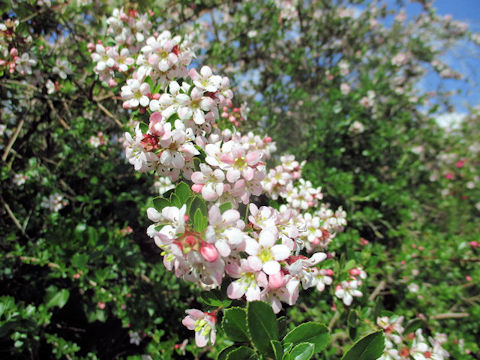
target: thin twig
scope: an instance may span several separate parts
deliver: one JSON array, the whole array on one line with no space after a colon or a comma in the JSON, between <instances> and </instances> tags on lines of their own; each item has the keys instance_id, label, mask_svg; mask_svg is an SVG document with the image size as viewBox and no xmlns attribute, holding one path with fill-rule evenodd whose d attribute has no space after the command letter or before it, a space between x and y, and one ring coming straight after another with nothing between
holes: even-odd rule
<instances>
[{"instance_id":1,"label":"thin twig","mask_svg":"<svg viewBox=\"0 0 480 360\"><path fill-rule=\"evenodd\" d=\"M123 124L107 109L98 101L96 101L97 104L100 109L108 116L114 120L117 125L121 128L123 128Z\"/></svg>"},{"instance_id":2,"label":"thin twig","mask_svg":"<svg viewBox=\"0 0 480 360\"><path fill-rule=\"evenodd\" d=\"M368 299L368 301L373 301L380 292L385 288L386 282L385 280L382 280L377 286L371 294Z\"/></svg>"},{"instance_id":3,"label":"thin twig","mask_svg":"<svg viewBox=\"0 0 480 360\"><path fill-rule=\"evenodd\" d=\"M468 313L445 313L441 314L438 314L431 317L429 318L439 320L445 319L449 319L462 318L468 317L471 315Z\"/></svg>"},{"instance_id":4,"label":"thin twig","mask_svg":"<svg viewBox=\"0 0 480 360\"><path fill-rule=\"evenodd\" d=\"M19 123L14 133L6 147L1 159L3 160L1 161L6 161L6 159L12 147L18 136L20 131L23 126L24 122L24 119L22 118Z\"/></svg>"},{"instance_id":5,"label":"thin twig","mask_svg":"<svg viewBox=\"0 0 480 360\"><path fill-rule=\"evenodd\" d=\"M330 322L328 326L329 331L331 332L332 329L334 325L339 318L340 317L340 313L337 311L336 311Z\"/></svg>"},{"instance_id":6,"label":"thin twig","mask_svg":"<svg viewBox=\"0 0 480 360\"><path fill-rule=\"evenodd\" d=\"M34 257L23 256L19 256L20 260L27 262L38 263L42 260ZM46 265L51 268L56 269L60 269L60 267L58 264L50 262L49 261Z\"/></svg>"},{"instance_id":7,"label":"thin twig","mask_svg":"<svg viewBox=\"0 0 480 360\"><path fill-rule=\"evenodd\" d=\"M71 129L70 128L70 127L66 122L58 113L53 105L52 101L49 99L47 99L47 102L51 110L56 116L62 126L63 127L67 130Z\"/></svg>"},{"instance_id":8,"label":"thin twig","mask_svg":"<svg viewBox=\"0 0 480 360\"><path fill-rule=\"evenodd\" d=\"M26 238L30 240L30 238L26 233L22 227L20 223L12 211L9 206L2 197L1 200L5 209L7 212L9 216L16 226Z\"/></svg>"}]
</instances>

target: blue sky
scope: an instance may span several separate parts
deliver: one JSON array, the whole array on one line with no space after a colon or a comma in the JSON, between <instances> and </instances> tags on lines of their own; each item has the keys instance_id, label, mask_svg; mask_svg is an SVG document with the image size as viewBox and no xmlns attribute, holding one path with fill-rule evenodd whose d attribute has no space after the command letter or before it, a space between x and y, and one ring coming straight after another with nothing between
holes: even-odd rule
<instances>
[{"instance_id":1,"label":"blue sky","mask_svg":"<svg viewBox=\"0 0 480 360\"><path fill-rule=\"evenodd\" d=\"M470 42L462 42L459 46L455 48L445 56L442 60L454 69L466 75L467 81L461 82L450 80L441 80L447 90L455 90L460 89L460 94L454 96L455 107L461 112L465 112L468 106L480 105L480 47L474 45ZM433 5L437 10L437 13L441 15L451 14L453 19L463 21L469 24L469 29L480 33L480 0L434 0ZM434 88L439 84L439 79L433 76L427 76L420 85L426 89ZM413 15L417 14L420 8L419 4L408 1L406 7L407 15ZM396 0L388 0L392 5L396 3Z\"/></svg>"}]
</instances>

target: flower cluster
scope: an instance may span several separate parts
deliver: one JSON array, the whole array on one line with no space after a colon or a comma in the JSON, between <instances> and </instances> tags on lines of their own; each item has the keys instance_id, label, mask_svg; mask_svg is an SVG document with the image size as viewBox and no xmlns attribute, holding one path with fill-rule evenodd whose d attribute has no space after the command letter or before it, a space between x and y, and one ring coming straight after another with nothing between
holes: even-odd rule
<instances>
[{"instance_id":1,"label":"flower cluster","mask_svg":"<svg viewBox=\"0 0 480 360\"><path fill-rule=\"evenodd\" d=\"M157 200L147 211L148 218L153 222L146 232L161 250L165 267L184 280L194 282L206 290L219 288L225 279L230 280L226 295L231 299L262 300L271 304L275 314L282 310L282 304L295 305L300 290L314 287L321 291L333 282L333 271L318 265L328 257L324 250L333 238L346 224L346 214L341 208L334 212L320 202L323 196L320 188L313 187L312 183L301 178L301 169L306 162L299 163L291 154L280 157L281 164L267 173L266 164L277 147L270 137L261 137L252 133L242 134L234 130L221 128L222 118L228 118L234 125L239 119L231 119L228 110L241 114L232 104L233 93L229 87L229 79L215 74L209 66L203 66L199 71L188 67L195 55L188 40L165 31L149 37L145 32L127 44L116 39L115 51L129 50L132 58L129 76L125 77L117 63L107 56L108 49L98 44L92 57L96 64L95 70L102 79L107 69L110 83L122 81L126 84L120 87L124 109L133 112L136 123L135 134L125 133L126 158L140 172L153 171L163 179L159 186L165 197ZM184 320L185 325L196 332L197 345L202 346L215 341L215 314L192 309ZM365 274L359 268L350 271L350 280L342 283L335 293L349 306L353 297L362 295L358 289ZM279 210L269 206L257 206L251 201L262 194L283 203ZM117 15L121 22L128 20L134 15ZM174 190L172 183L184 180Z\"/></svg>"},{"instance_id":2,"label":"flower cluster","mask_svg":"<svg viewBox=\"0 0 480 360\"><path fill-rule=\"evenodd\" d=\"M423 360L430 359L441 360L449 358L449 353L441 347L446 340L445 334L436 334L433 338L429 337L428 342L424 337L421 329L416 330L415 333L406 334L402 325L403 317L391 317L385 316L377 318L377 325L383 329L386 337L384 354L378 360L408 360L406 359Z\"/></svg>"},{"instance_id":3,"label":"flower cluster","mask_svg":"<svg viewBox=\"0 0 480 360\"><path fill-rule=\"evenodd\" d=\"M32 74L32 69L37 63L36 59L30 56L28 52L25 52L20 55L19 50L15 45L15 30L20 21L7 19L6 21L0 24L0 70L4 69L11 73L17 72L22 75L28 74L28 75Z\"/></svg>"}]
</instances>

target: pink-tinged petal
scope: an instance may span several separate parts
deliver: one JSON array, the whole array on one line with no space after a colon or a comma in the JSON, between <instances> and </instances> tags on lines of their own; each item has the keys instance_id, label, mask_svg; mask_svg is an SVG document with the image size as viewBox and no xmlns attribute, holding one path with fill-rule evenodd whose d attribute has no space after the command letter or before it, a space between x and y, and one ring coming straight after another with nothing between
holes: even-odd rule
<instances>
[{"instance_id":1,"label":"pink-tinged petal","mask_svg":"<svg viewBox=\"0 0 480 360\"><path fill-rule=\"evenodd\" d=\"M258 242L255 240L251 238L248 238L246 241L245 252L247 252L247 254L255 256L256 255L257 255L260 250L260 246Z\"/></svg>"},{"instance_id":2,"label":"pink-tinged petal","mask_svg":"<svg viewBox=\"0 0 480 360\"><path fill-rule=\"evenodd\" d=\"M258 272L256 275L256 280L259 286L265 288L269 285L268 284L267 275L263 272Z\"/></svg>"},{"instance_id":3,"label":"pink-tinged petal","mask_svg":"<svg viewBox=\"0 0 480 360\"><path fill-rule=\"evenodd\" d=\"M269 261L263 264L263 271L268 275L274 275L279 273L281 269L281 268L280 264L276 261L275 261L271 260L273 261Z\"/></svg>"},{"instance_id":4,"label":"pink-tinged petal","mask_svg":"<svg viewBox=\"0 0 480 360\"><path fill-rule=\"evenodd\" d=\"M211 76L212 76L212 72L210 68L211 67L205 66L203 66L200 71L201 75L205 78L207 78Z\"/></svg>"},{"instance_id":5,"label":"pink-tinged petal","mask_svg":"<svg viewBox=\"0 0 480 360\"><path fill-rule=\"evenodd\" d=\"M193 184L191 188L195 193L200 193L202 190L204 186L203 184Z\"/></svg>"},{"instance_id":6,"label":"pink-tinged petal","mask_svg":"<svg viewBox=\"0 0 480 360\"><path fill-rule=\"evenodd\" d=\"M225 154L225 153L220 156L220 160L225 163L231 165L233 164L235 160L231 153Z\"/></svg>"},{"instance_id":7,"label":"pink-tinged petal","mask_svg":"<svg viewBox=\"0 0 480 360\"><path fill-rule=\"evenodd\" d=\"M195 335L195 340L196 344L198 347L202 347L206 346L208 342L208 338L207 337L202 335L203 331L203 328L200 332L196 332Z\"/></svg>"},{"instance_id":8,"label":"pink-tinged petal","mask_svg":"<svg viewBox=\"0 0 480 360\"><path fill-rule=\"evenodd\" d=\"M230 255L231 251L231 250L227 242L223 240L218 240L220 241L215 242L215 246L222 257L227 257Z\"/></svg>"},{"instance_id":9,"label":"pink-tinged petal","mask_svg":"<svg viewBox=\"0 0 480 360\"><path fill-rule=\"evenodd\" d=\"M245 294L247 301L255 301L260 300L260 298L261 292L259 287L251 285L251 286L248 287Z\"/></svg>"},{"instance_id":10,"label":"pink-tinged petal","mask_svg":"<svg viewBox=\"0 0 480 360\"><path fill-rule=\"evenodd\" d=\"M287 259L290 256L291 252L289 248L287 246L283 245L276 245L271 248L271 253L274 257L275 260L279 261Z\"/></svg>"},{"instance_id":11,"label":"pink-tinged petal","mask_svg":"<svg viewBox=\"0 0 480 360\"><path fill-rule=\"evenodd\" d=\"M202 110L198 109L195 112L194 110L193 118L194 122L198 125L205 123L205 115Z\"/></svg>"},{"instance_id":12,"label":"pink-tinged petal","mask_svg":"<svg viewBox=\"0 0 480 360\"><path fill-rule=\"evenodd\" d=\"M202 189L202 195L205 200L210 201L215 201L217 198L218 200L218 195L216 191L215 190L215 185L211 183L207 183Z\"/></svg>"},{"instance_id":13,"label":"pink-tinged petal","mask_svg":"<svg viewBox=\"0 0 480 360\"><path fill-rule=\"evenodd\" d=\"M274 233L268 229L264 229L260 232L259 237L259 242L262 247L272 247L276 241L276 237Z\"/></svg>"},{"instance_id":14,"label":"pink-tinged petal","mask_svg":"<svg viewBox=\"0 0 480 360\"><path fill-rule=\"evenodd\" d=\"M227 210L222 214L222 219L227 223L233 223L239 220L240 218L240 214L237 210L231 209Z\"/></svg>"},{"instance_id":15,"label":"pink-tinged petal","mask_svg":"<svg viewBox=\"0 0 480 360\"><path fill-rule=\"evenodd\" d=\"M240 177L241 174L239 170L233 168L229 168L227 172L227 176L226 176L228 181L232 183L236 182Z\"/></svg>"},{"instance_id":16,"label":"pink-tinged petal","mask_svg":"<svg viewBox=\"0 0 480 360\"><path fill-rule=\"evenodd\" d=\"M155 112L151 114L149 120L150 122L154 121L152 122L157 122L158 120L158 122L162 120L162 116L161 113L157 112Z\"/></svg>"},{"instance_id":17,"label":"pink-tinged petal","mask_svg":"<svg viewBox=\"0 0 480 360\"><path fill-rule=\"evenodd\" d=\"M208 214L209 224L211 225L215 225L221 222L222 219L221 216L220 210L218 206L212 206L209 210Z\"/></svg>"},{"instance_id":18,"label":"pink-tinged petal","mask_svg":"<svg viewBox=\"0 0 480 360\"><path fill-rule=\"evenodd\" d=\"M272 297L271 301L271 305L273 310L275 314L279 313L282 309L282 305L280 300L275 297Z\"/></svg>"},{"instance_id":19,"label":"pink-tinged petal","mask_svg":"<svg viewBox=\"0 0 480 360\"><path fill-rule=\"evenodd\" d=\"M212 344L213 345L216 341L216 332L214 328L212 328L210 336L210 340Z\"/></svg>"},{"instance_id":20,"label":"pink-tinged petal","mask_svg":"<svg viewBox=\"0 0 480 360\"><path fill-rule=\"evenodd\" d=\"M189 309L185 311L187 312L186 313L192 317L192 318L196 320L200 319L204 317L204 312L201 311L197 309Z\"/></svg>"},{"instance_id":21,"label":"pink-tinged petal","mask_svg":"<svg viewBox=\"0 0 480 360\"><path fill-rule=\"evenodd\" d=\"M240 282L242 281L234 281L228 286L227 291L227 296L231 299L238 299L242 297L245 293L245 286Z\"/></svg>"},{"instance_id":22,"label":"pink-tinged petal","mask_svg":"<svg viewBox=\"0 0 480 360\"><path fill-rule=\"evenodd\" d=\"M248 266L254 271L259 271L261 270L263 265L261 261L258 257L254 256L249 256L247 259Z\"/></svg>"},{"instance_id":23,"label":"pink-tinged petal","mask_svg":"<svg viewBox=\"0 0 480 360\"><path fill-rule=\"evenodd\" d=\"M197 184L205 184L206 180L206 179L203 173L201 172L193 172L191 176L192 183L193 182Z\"/></svg>"},{"instance_id":24,"label":"pink-tinged petal","mask_svg":"<svg viewBox=\"0 0 480 360\"><path fill-rule=\"evenodd\" d=\"M250 151L246 156L246 160L248 165L252 166L257 164L261 159L263 154L259 151Z\"/></svg>"},{"instance_id":25,"label":"pink-tinged petal","mask_svg":"<svg viewBox=\"0 0 480 360\"><path fill-rule=\"evenodd\" d=\"M196 70L192 68L191 70L190 68L189 75L192 80L197 80L200 76Z\"/></svg>"},{"instance_id":26,"label":"pink-tinged petal","mask_svg":"<svg viewBox=\"0 0 480 360\"><path fill-rule=\"evenodd\" d=\"M194 330L196 326L195 325L196 320L189 316L187 316L182 320L182 324L190 330Z\"/></svg>"},{"instance_id":27,"label":"pink-tinged petal","mask_svg":"<svg viewBox=\"0 0 480 360\"><path fill-rule=\"evenodd\" d=\"M148 219L154 222L159 222L162 218L162 216L160 212L159 212L154 208L148 208L147 211L147 215Z\"/></svg>"},{"instance_id":28,"label":"pink-tinged petal","mask_svg":"<svg viewBox=\"0 0 480 360\"><path fill-rule=\"evenodd\" d=\"M286 281L285 277L282 271L280 271L276 274L272 275L269 276L269 287L273 289L277 289L282 287L285 285Z\"/></svg>"},{"instance_id":29,"label":"pink-tinged petal","mask_svg":"<svg viewBox=\"0 0 480 360\"><path fill-rule=\"evenodd\" d=\"M219 195L217 196L221 196L223 193L224 188L224 184L222 183L217 183L215 186L215 192Z\"/></svg>"},{"instance_id":30,"label":"pink-tinged petal","mask_svg":"<svg viewBox=\"0 0 480 360\"><path fill-rule=\"evenodd\" d=\"M179 169L183 168L185 164L185 160L183 156L179 152L175 152L173 155L172 163L173 167Z\"/></svg>"},{"instance_id":31,"label":"pink-tinged petal","mask_svg":"<svg viewBox=\"0 0 480 360\"><path fill-rule=\"evenodd\" d=\"M245 178L245 180L250 181L254 178L255 171L254 169L250 167L245 167L247 168L243 169L242 174L243 178Z\"/></svg>"}]
</instances>

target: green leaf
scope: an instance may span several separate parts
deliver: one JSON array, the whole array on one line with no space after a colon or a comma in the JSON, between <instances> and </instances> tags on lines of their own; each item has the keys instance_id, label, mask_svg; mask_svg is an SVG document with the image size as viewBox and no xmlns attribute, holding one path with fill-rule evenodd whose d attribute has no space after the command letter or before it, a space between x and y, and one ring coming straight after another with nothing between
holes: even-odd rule
<instances>
[{"instance_id":1,"label":"green leaf","mask_svg":"<svg viewBox=\"0 0 480 360\"><path fill-rule=\"evenodd\" d=\"M247 326L246 313L245 309L238 307L233 307L224 311L224 316L222 322L222 327L226 335L232 340L238 342L248 342L249 338L248 337Z\"/></svg>"},{"instance_id":2,"label":"green leaf","mask_svg":"<svg viewBox=\"0 0 480 360\"><path fill-rule=\"evenodd\" d=\"M179 197L174 193L172 193L170 197L170 200L171 206L174 206L178 208L181 208L183 204Z\"/></svg>"},{"instance_id":3,"label":"green leaf","mask_svg":"<svg viewBox=\"0 0 480 360\"><path fill-rule=\"evenodd\" d=\"M258 359L258 358L255 353L251 348L245 346L241 346L232 351L227 355L226 360L251 360Z\"/></svg>"},{"instance_id":4,"label":"green leaf","mask_svg":"<svg viewBox=\"0 0 480 360\"><path fill-rule=\"evenodd\" d=\"M278 340L278 326L276 317L270 305L261 301L248 302L247 309L247 323L251 342L260 352L266 356L273 357L274 355L270 340Z\"/></svg>"},{"instance_id":5,"label":"green leaf","mask_svg":"<svg viewBox=\"0 0 480 360\"><path fill-rule=\"evenodd\" d=\"M279 331L279 337L282 338L286 335L287 331L287 320L285 316L282 316L277 319L277 320Z\"/></svg>"},{"instance_id":6,"label":"green leaf","mask_svg":"<svg viewBox=\"0 0 480 360\"><path fill-rule=\"evenodd\" d=\"M191 191L189 186L184 182L180 182L177 186L175 190L175 193L182 203L182 205L186 203L191 195Z\"/></svg>"},{"instance_id":7,"label":"green leaf","mask_svg":"<svg viewBox=\"0 0 480 360\"><path fill-rule=\"evenodd\" d=\"M144 135L145 134L148 132L149 128L149 127L146 123L140 122L139 125L140 129Z\"/></svg>"},{"instance_id":8,"label":"green leaf","mask_svg":"<svg viewBox=\"0 0 480 360\"><path fill-rule=\"evenodd\" d=\"M342 360L375 360L382 356L384 349L384 339L383 330L378 331L370 334L362 338L353 345L342 358Z\"/></svg>"},{"instance_id":9,"label":"green leaf","mask_svg":"<svg viewBox=\"0 0 480 360\"><path fill-rule=\"evenodd\" d=\"M194 197L190 205L190 208L189 213L190 217L193 217L197 209L200 209L203 215L206 216L208 215L207 211L207 207L204 200L197 196L195 197Z\"/></svg>"},{"instance_id":10,"label":"green leaf","mask_svg":"<svg viewBox=\"0 0 480 360\"><path fill-rule=\"evenodd\" d=\"M221 213L224 213L225 211L233 208L233 206L231 202L228 202L221 204L219 207Z\"/></svg>"},{"instance_id":11,"label":"green leaf","mask_svg":"<svg viewBox=\"0 0 480 360\"><path fill-rule=\"evenodd\" d=\"M277 340L271 340L271 346L272 346L275 357L276 360L282 360L283 354L284 356L284 351L281 343Z\"/></svg>"},{"instance_id":12,"label":"green leaf","mask_svg":"<svg viewBox=\"0 0 480 360\"><path fill-rule=\"evenodd\" d=\"M208 224L208 220L202 213L200 209L198 209L195 211L194 218L194 227L195 231L200 232L202 232L207 228Z\"/></svg>"},{"instance_id":13,"label":"green leaf","mask_svg":"<svg viewBox=\"0 0 480 360\"><path fill-rule=\"evenodd\" d=\"M232 300L229 299L224 297L222 293L218 290L215 289L201 294L198 298L199 301L207 305L214 307L226 307L230 305L232 301Z\"/></svg>"},{"instance_id":14,"label":"green leaf","mask_svg":"<svg viewBox=\"0 0 480 360\"><path fill-rule=\"evenodd\" d=\"M57 306L61 308L66 304L68 300L70 295L69 290L65 289L60 290L60 292L55 286L51 286L46 290L46 294L45 303L46 307L49 308Z\"/></svg>"},{"instance_id":15,"label":"green leaf","mask_svg":"<svg viewBox=\"0 0 480 360\"><path fill-rule=\"evenodd\" d=\"M157 197L153 199L153 203L154 207L157 211L161 212L162 209L168 206L171 206L170 202L166 199L162 197Z\"/></svg>"},{"instance_id":16,"label":"green leaf","mask_svg":"<svg viewBox=\"0 0 480 360\"><path fill-rule=\"evenodd\" d=\"M292 350L289 355L289 360L306 360L311 359L315 352L315 345L311 343L301 343L296 346Z\"/></svg>"},{"instance_id":17,"label":"green leaf","mask_svg":"<svg viewBox=\"0 0 480 360\"><path fill-rule=\"evenodd\" d=\"M404 334L409 334L414 332L421 327L424 323L425 322L421 319L417 319L419 318L415 319L414 319L408 322L407 326L405 327Z\"/></svg>"},{"instance_id":18,"label":"green leaf","mask_svg":"<svg viewBox=\"0 0 480 360\"><path fill-rule=\"evenodd\" d=\"M282 341L284 345L291 343L295 345L302 343L311 343L314 345L315 349L314 353L317 353L325 349L328 344L330 340L330 335L327 327L319 323L313 322L308 322L300 325L288 333Z\"/></svg>"},{"instance_id":19,"label":"green leaf","mask_svg":"<svg viewBox=\"0 0 480 360\"><path fill-rule=\"evenodd\" d=\"M237 348L235 345L233 345L228 347L227 347L221 350L216 359L219 360L226 360L228 355Z\"/></svg>"}]
</instances>

